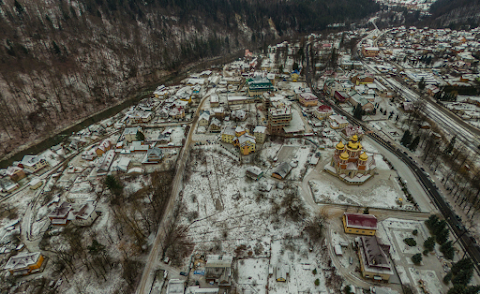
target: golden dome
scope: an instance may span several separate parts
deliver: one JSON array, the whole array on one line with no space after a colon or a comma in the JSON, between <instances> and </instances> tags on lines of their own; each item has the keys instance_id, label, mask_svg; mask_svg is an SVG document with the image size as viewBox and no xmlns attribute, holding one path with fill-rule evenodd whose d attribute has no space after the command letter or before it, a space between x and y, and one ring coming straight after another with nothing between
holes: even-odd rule
<instances>
[{"instance_id":1,"label":"golden dome","mask_svg":"<svg viewBox=\"0 0 480 294\"><path fill-rule=\"evenodd\" d=\"M360 160L365 161L368 159L368 156L364 151L359 157Z\"/></svg>"},{"instance_id":2,"label":"golden dome","mask_svg":"<svg viewBox=\"0 0 480 294\"><path fill-rule=\"evenodd\" d=\"M336 149L339 150L343 150L344 149L344 145L341 141L336 145Z\"/></svg>"},{"instance_id":3,"label":"golden dome","mask_svg":"<svg viewBox=\"0 0 480 294\"><path fill-rule=\"evenodd\" d=\"M351 137L351 141L356 142L358 141L358 137L356 134Z\"/></svg>"},{"instance_id":4,"label":"golden dome","mask_svg":"<svg viewBox=\"0 0 480 294\"><path fill-rule=\"evenodd\" d=\"M348 143L347 147L352 150L361 150L362 148L362 146L360 142L356 141L353 141L353 140Z\"/></svg>"},{"instance_id":5,"label":"golden dome","mask_svg":"<svg viewBox=\"0 0 480 294\"><path fill-rule=\"evenodd\" d=\"M344 160L348 160L349 158L349 156L347 152L344 152L340 154L340 159Z\"/></svg>"}]
</instances>

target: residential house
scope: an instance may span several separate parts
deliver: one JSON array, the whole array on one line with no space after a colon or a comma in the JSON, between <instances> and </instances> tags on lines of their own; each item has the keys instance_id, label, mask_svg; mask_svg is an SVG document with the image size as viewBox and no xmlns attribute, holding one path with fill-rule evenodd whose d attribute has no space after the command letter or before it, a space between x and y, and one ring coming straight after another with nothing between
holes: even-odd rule
<instances>
[{"instance_id":1,"label":"residential house","mask_svg":"<svg viewBox=\"0 0 480 294\"><path fill-rule=\"evenodd\" d=\"M330 106L326 105L320 105L319 107L314 110L314 114L317 119L322 120L328 117L333 114L333 110Z\"/></svg>"},{"instance_id":2,"label":"residential house","mask_svg":"<svg viewBox=\"0 0 480 294\"><path fill-rule=\"evenodd\" d=\"M11 179L7 178L0 178L0 190L5 193L10 193L19 188L19 184L12 181Z\"/></svg>"},{"instance_id":3,"label":"residential house","mask_svg":"<svg viewBox=\"0 0 480 294\"><path fill-rule=\"evenodd\" d=\"M213 118L210 124L210 132L215 133L217 133L221 131L222 123L217 118Z\"/></svg>"},{"instance_id":4,"label":"residential house","mask_svg":"<svg viewBox=\"0 0 480 294\"><path fill-rule=\"evenodd\" d=\"M130 128L125 128L123 135L126 141L130 143L131 142L137 140L136 137L137 137L137 133L142 131L142 128L140 127L128 127Z\"/></svg>"},{"instance_id":5,"label":"residential house","mask_svg":"<svg viewBox=\"0 0 480 294\"><path fill-rule=\"evenodd\" d=\"M159 163L164 157L164 155L163 150L157 147L152 147L154 148L149 149L146 154L144 159L143 159L142 163L146 164L153 163Z\"/></svg>"},{"instance_id":6,"label":"residential house","mask_svg":"<svg viewBox=\"0 0 480 294\"><path fill-rule=\"evenodd\" d=\"M245 134L240 137L238 137L238 144L242 155L248 155L251 153L256 151L256 144L255 137L248 134ZM234 140L234 144L235 146L235 142Z\"/></svg>"},{"instance_id":7,"label":"residential house","mask_svg":"<svg viewBox=\"0 0 480 294\"><path fill-rule=\"evenodd\" d=\"M108 140L103 141L96 149L95 147L95 151L98 157L102 156L104 153L112 148L112 144L110 140L106 139Z\"/></svg>"},{"instance_id":8,"label":"residential house","mask_svg":"<svg viewBox=\"0 0 480 294\"><path fill-rule=\"evenodd\" d=\"M291 164L286 162L283 162L277 166L274 170L272 174L272 177L282 180L285 179L293 168Z\"/></svg>"},{"instance_id":9,"label":"residential house","mask_svg":"<svg viewBox=\"0 0 480 294\"><path fill-rule=\"evenodd\" d=\"M259 144L263 144L265 142L266 138L266 129L268 129L264 126L256 126L253 132L257 143Z\"/></svg>"},{"instance_id":10,"label":"residential house","mask_svg":"<svg viewBox=\"0 0 480 294\"><path fill-rule=\"evenodd\" d=\"M350 97L347 92L343 91L335 91L334 95L333 96L335 99L336 100L341 103L344 103L348 101Z\"/></svg>"},{"instance_id":11,"label":"residential house","mask_svg":"<svg viewBox=\"0 0 480 294\"><path fill-rule=\"evenodd\" d=\"M127 115L127 119L129 124L133 124L146 123L150 122L153 118L153 113L150 111L143 111L137 110L132 113Z\"/></svg>"},{"instance_id":12,"label":"residential house","mask_svg":"<svg viewBox=\"0 0 480 294\"><path fill-rule=\"evenodd\" d=\"M227 287L231 286L231 278L232 272L231 272L233 257L229 255L207 255L205 267L205 280L208 282L218 283L219 286Z\"/></svg>"},{"instance_id":13,"label":"residential house","mask_svg":"<svg viewBox=\"0 0 480 294\"><path fill-rule=\"evenodd\" d=\"M217 118L218 119L223 120L223 119L225 116L225 111L223 107L216 107L212 109L213 116Z\"/></svg>"},{"instance_id":14,"label":"residential house","mask_svg":"<svg viewBox=\"0 0 480 294\"><path fill-rule=\"evenodd\" d=\"M345 128L348 124L346 117L339 115L330 115L329 118L329 123L331 128L334 129L341 129Z\"/></svg>"},{"instance_id":15,"label":"residential house","mask_svg":"<svg viewBox=\"0 0 480 294\"><path fill-rule=\"evenodd\" d=\"M364 278L368 278L377 281L389 281L389 278L394 274L392 265L389 259L389 254L390 246L385 244L380 243L376 236L362 236L356 239L356 243L358 248L358 254L360 262L360 270Z\"/></svg>"},{"instance_id":16,"label":"residential house","mask_svg":"<svg viewBox=\"0 0 480 294\"><path fill-rule=\"evenodd\" d=\"M378 56L380 51L378 47L372 47L362 46L362 55L365 57L376 57Z\"/></svg>"},{"instance_id":17,"label":"residential house","mask_svg":"<svg viewBox=\"0 0 480 294\"><path fill-rule=\"evenodd\" d=\"M245 134L247 130L243 127L241 126L237 126L235 129L235 136L238 137L239 137Z\"/></svg>"},{"instance_id":18,"label":"residential house","mask_svg":"<svg viewBox=\"0 0 480 294\"><path fill-rule=\"evenodd\" d=\"M225 126L222 131L221 136L221 141L227 143L233 144L233 141L235 137L235 130L232 128L228 126Z\"/></svg>"},{"instance_id":19,"label":"residential house","mask_svg":"<svg viewBox=\"0 0 480 294\"><path fill-rule=\"evenodd\" d=\"M361 106L363 111L367 113L372 113L374 108L374 105L369 101L357 93L353 95L350 98L349 102L356 108L359 103Z\"/></svg>"},{"instance_id":20,"label":"residential house","mask_svg":"<svg viewBox=\"0 0 480 294\"><path fill-rule=\"evenodd\" d=\"M208 111L204 111L200 116L198 121L198 125L200 126L207 127L209 125L210 117L210 113Z\"/></svg>"},{"instance_id":21,"label":"residential house","mask_svg":"<svg viewBox=\"0 0 480 294\"><path fill-rule=\"evenodd\" d=\"M169 113L169 116L174 119L181 119L185 117L185 111L183 107L174 107L176 108L171 109Z\"/></svg>"},{"instance_id":22,"label":"residential house","mask_svg":"<svg viewBox=\"0 0 480 294\"><path fill-rule=\"evenodd\" d=\"M86 201L85 204L81 205L79 209L72 212L74 217L72 220L72 223L77 226L90 226L98 216L96 212L96 201L90 200L91 201Z\"/></svg>"},{"instance_id":23,"label":"residential house","mask_svg":"<svg viewBox=\"0 0 480 294\"><path fill-rule=\"evenodd\" d=\"M17 166L9 166L6 170L6 174L12 181L17 182L26 177L26 175L23 169Z\"/></svg>"},{"instance_id":24,"label":"residential house","mask_svg":"<svg viewBox=\"0 0 480 294\"><path fill-rule=\"evenodd\" d=\"M374 83L375 79L372 75L362 74L358 74L353 76L352 75L351 82L356 85L360 85Z\"/></svg>"},{"instance_id":25,"label":"residential house","mask_svg":"<svg viewBox=\"0 0 480 294\"><path fill-rule=\"evenodd\" d=\"M108 151L107 151L102 162L97 170L97 175L99 176L106 175L108 172L115 156L115 152L114 150L110 150Z\"/></svg>"},{"instance_id":26,"label":"residential house","mask_svg":"<svg viewBox=\"0 0 480 294\"><path fill-rule=\"evenodd\" d=\"M26 275L37 272L39 271L44 261L43 255L39 252L31 253L27 252L23 252L19 254L11 257L5 265L4 269L9 271L12 275L16 276L21 275Z\"/></svg>"},{"instance_id":27,"label":"residential house","mask_svg":"<svg viewBox=\"0 0 480 294\"><path fill-rule=\"evenodd\" d=\"M44 182L39 178L35 178L31 180L29 184L31 190L35 190L42 186Z\"/></svg>"},{"instance_id":28,"label":"residential house","mask_svg":"<svg viewBox=\"0 0 480 294\"><path fill-rule=\"evenodd\" d=\"M299 96L299 103L306 107L315 106L318 104L318 100L317 96L316 96L311 93L301 93Z\"/></svg>"},{"instance_id":29,"label":"residential house","mask_svg":"<svg viewBox=\"0 0 480 294\"><path fill-rule=\"evenodd\" d=\"M231 112L231 116L230 116L232 120L241 121L245 121L247 117L247 116L246 112L242 109L238 110L234 110Z\"/></svg>"},{"instance_id":30,"label":"residential house","mask_svg":"<svg viewBox=\"0 0 480 294\"><path fill-rule=\"evenodd\" d=\"M211 94L210 99L210 107L218 107L219 105L219 98L217 94Z\"/></svg>"},{"instance_id":31,"label":"residential house","mask_svg":"<svg viewBox=\"0 0 480 294\"><path fill-rule=\"evenodd\" d=\"M348 213L344 213L342 220L345 232L347 233L354 234L371 236L375 235L377 228L377 219L374 215L366 214Z\"/></svg>"},{"instance_id":32,"label":"residential house","mask_svg":"<svg viewBox=\"0 0 480 294\"><path fill-rule=\"evenodd\" d=\"M19 167L23 167L24 169L25 170L31 173L34 173L48 166L48 162L42 157L37 155L25 155L22 160L19 164Z\"/></svg>"},{"instance_id":33,"label":"residential house","mask_svg":"<svg viewBox=\"0 0 480 294\"><path fill-rule=\"evenodd\" d=\"M263 178L264 173L263 172L260 168L256 166L251 166L253 167L248 167L246 170L246 176L256 181L258 181L262 176Z\"/></svg>"},{"instance_id":34,"label":"residential house","mask_svg":"<svg viewBox=\"0 0 480 294\"><path fill-rule=\"evenodd\" d=\"M74 219L74 216L72 212L72 206L71 204L67 202L63 202L61 205L56 207L48 216L51 221L51 224L55 226L65 226L70 220Z\"/></svg>"}]
</instances>

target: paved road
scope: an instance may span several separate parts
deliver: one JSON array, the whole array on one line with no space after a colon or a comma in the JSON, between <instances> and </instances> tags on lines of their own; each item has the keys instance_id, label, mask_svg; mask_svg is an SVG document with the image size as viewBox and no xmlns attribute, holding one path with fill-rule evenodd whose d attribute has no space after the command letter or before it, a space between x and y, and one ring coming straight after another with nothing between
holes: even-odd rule
<instances>
[{"instance_id":1,"label":"paved road","mask_svg":"<svg viewBox=\"0 0 480 294\"><path fill-rule=\"evenodd\" d=\"M409 167L410 171L416 177L441 213L444 217L454 233L469 255L476 265L477 273L480 272L479 268L480 264L480 252L474 241L470 238L469 234L464 232L461 228L462 223L457 218L453 210L443 197L439 193L434 183L429 178L416 164L409 156L403 153L402 150L391 145L375 133L367 135L387 150L394 154ZM352 124L361 125L365 131L370 131L370 127L363 122L359 121L340 107L330 103L325 99L323 99L323 103L330 105L337 113L347 117ZM307 81L311 86L311 79L309 69L309 57L307 53L306 59L307 59ZM320 98L323 97L323 93L312 89L312 92ZM310 46L309 42L306 46Z\"/></svg>"},{"instance_id":2,"label":"paved road","mask_svg":"<svg viewBox=\"0 0 480 294\"><path fill-rule=\"evenodd\" d=\"M163 227L167 219L170 218L175 206L175 203L181 189L183 171L186 167L186 163L189 157L191 147L193 142L192 137L197 124L200 110L209 95L207 94L202 100L197 109L195 115L193 122L190 127L189 133L183 149L182 150L177 163L176 172L173 182L171 195L158 229L156 237L149 255L138 287L136 293L139 294L149 294L152 285L154 270L159 258L159 256L163 249L162 243L166 235L166 233Z\"/></svg>"}]
</instances>

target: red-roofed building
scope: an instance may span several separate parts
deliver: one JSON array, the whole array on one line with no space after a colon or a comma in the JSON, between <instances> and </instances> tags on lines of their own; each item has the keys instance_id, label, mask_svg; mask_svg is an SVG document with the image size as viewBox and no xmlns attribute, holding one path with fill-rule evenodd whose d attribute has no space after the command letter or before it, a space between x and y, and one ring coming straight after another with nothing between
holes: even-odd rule
<instances>
[{"instance_id":1,"label":"red-roofed building","mask_svg":"<svg viewBox=\"0 0 480 294\"><path fill-rule=\"evenodd\" d=\"M345 213L342 220L343 220L344 229L346 233L371 236L375 235L377 228L377 218L373 215L367 214Z\"/></svg>"},{"instance_id":2,"label":"red-roofed building","mask_svg":"<svg viewBox=\"0 0 480 294\"><path fill-rule=\"evenodd\" d=\"M328 117L333 114L333 110L330 106L326 105L320 105L319 107L315 109L314 113L317 119L322 120Z\"/></svg>"}]
</instances>

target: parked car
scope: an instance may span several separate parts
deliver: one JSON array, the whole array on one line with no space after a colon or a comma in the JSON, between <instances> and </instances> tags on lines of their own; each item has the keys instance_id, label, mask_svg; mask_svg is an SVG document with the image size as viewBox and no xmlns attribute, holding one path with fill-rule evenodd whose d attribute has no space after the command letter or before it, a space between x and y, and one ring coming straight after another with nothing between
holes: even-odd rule
<instances>
[{"instance_id":1,"label":"parked car","mask_svg":"<svg viewBox=\"0 0 480 294\"><path fill-rule=\"evenodd\" d=\"M180 271L180 275L184 276L188 276L188 274L187 273L182 271L181 273Z\"/></svg>"}]
</instances>

